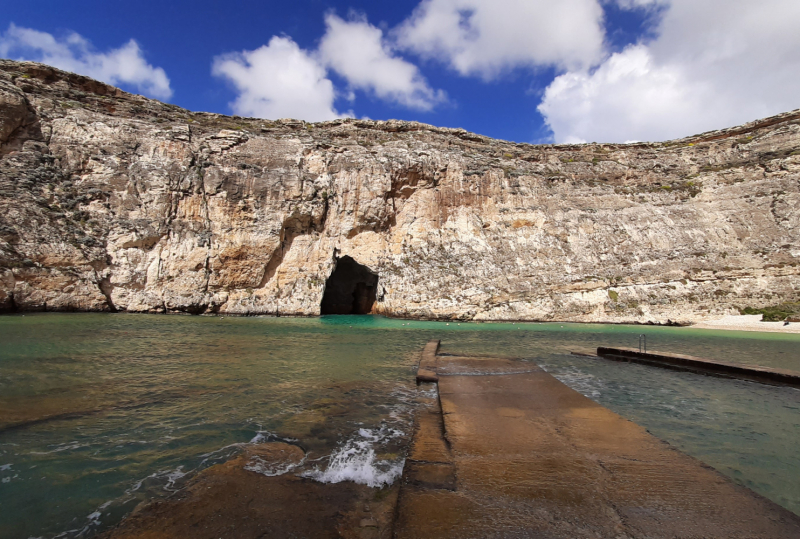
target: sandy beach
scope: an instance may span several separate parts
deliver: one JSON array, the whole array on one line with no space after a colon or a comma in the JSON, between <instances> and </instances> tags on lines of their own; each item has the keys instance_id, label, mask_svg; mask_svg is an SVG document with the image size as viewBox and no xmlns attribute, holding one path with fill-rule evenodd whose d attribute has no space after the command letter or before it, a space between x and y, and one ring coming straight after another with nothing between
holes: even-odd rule
<instances>
[{"instance_id":1,"label":"sandy beach","mask_svg":"<svg viewBox=\"0 0 800 539\"><path fill-rule=\"evenodd\" d=\"M745 331L771 332L782 333L800 333L800 323L796 322L792 322L787 325L783 322L762 322L762 315L730 315L717 319L700 322L691 326L691 328Z\"/></svg>"}]
</instances>

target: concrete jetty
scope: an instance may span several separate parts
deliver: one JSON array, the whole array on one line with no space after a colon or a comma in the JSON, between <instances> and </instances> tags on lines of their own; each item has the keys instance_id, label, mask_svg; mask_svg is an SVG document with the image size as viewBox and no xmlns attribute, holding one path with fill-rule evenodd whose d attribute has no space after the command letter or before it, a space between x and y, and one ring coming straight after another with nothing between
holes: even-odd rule
<instances>
[{"instance_id":1,"label":"concrete jetty","mask_svg":"<svg viewBox=\"0 0 800 539\"><path fill-rule=\"evenodd\" d=\"M777 538L800 537L800 517L743 487L734 484L715 470L669 446L643 429L562 384L533 363L497 358L436 355L437 340L427 346L420 362L421 382L435 378L438 385L439 405L420 414L401 483L394 532L395 538L448 538L525 537L562 538Z\"/></svg>"},{"instance_id":2,"label":"concrete jetty","mask_svg":"<svg viewBox=\"0 0 800 539\"><path fill-rule=\"evenodd\" d=\"M597 356L602 358L620 361L634 362L648 365L717 376L749 380L767 384L800 387L800 372L757 366L732 363L698 357L690 355L659 352L645 352L630 348L597 347Z\"/></svg>"}]
</instances>

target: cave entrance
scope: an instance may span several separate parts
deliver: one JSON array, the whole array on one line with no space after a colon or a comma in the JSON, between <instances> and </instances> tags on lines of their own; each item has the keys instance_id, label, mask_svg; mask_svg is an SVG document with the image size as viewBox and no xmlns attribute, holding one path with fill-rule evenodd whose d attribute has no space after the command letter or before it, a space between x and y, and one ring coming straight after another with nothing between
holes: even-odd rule
<instances>
[{"instance_id":1,"label":"cave entrance","mask_svg":"<svg viewBox=\"0 0 800 539\"><path fill-rule=\"evenodd\" d=\"M321 305L321 315L334 314L340 315L347 314L368 314L372 311L376 298L378 276L349 256L344 256L337 261L335 268L326 283Z\"/></svg>"}]
</instances>

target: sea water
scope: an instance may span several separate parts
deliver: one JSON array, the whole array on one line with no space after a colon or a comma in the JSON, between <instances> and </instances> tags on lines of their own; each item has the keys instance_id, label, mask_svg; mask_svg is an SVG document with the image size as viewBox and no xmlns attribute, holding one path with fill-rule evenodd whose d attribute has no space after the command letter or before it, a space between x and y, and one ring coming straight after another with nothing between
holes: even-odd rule
<instances>
[{"instance_id":1,"label":"sea water","mask_svg":"<svg viewBox=\"0 0 800 539\"><path fill-rule=\"evenodd\" d=\"M296 444L306 450L306 461L291 465L253 464L253 471L270 476L293 472L323 482L355 481L378 488L393 483L401 473L416 404L432 390L414 385L414 372L421 348L429 339L442 339L442 353L506 355L535 362L572 387L730 477L795 512L800 514L800 390L569 355L572 350L587 350L600 346L637 346L639 334L646 333L650 350L680 352L721 360L800 370L800 336L658 327L569 324L432 322L396 320L370 316L332 316L317 318L205 317L117 314L30 314L0 317L0 537L89 537L115 524L140 503L171 495L198 471L236 455L246 444L280 440Z\"/></svg>"}]
</instances>

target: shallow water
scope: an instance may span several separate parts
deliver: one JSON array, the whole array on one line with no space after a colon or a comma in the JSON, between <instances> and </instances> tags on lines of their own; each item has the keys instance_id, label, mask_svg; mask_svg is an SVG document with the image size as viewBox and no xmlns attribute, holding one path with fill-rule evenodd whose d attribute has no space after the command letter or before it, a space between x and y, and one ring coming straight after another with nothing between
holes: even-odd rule
<instances>
[{"instance_id":1,"label":"shallow water","mask_svg":"<svg viewBox=\"0 0 800 539\"><path fill-rule=\"evenodd\" d=\"M800 457L795 449L800 439L800 391L568 355L568 350L610 346L636 346L639 333L648 334L648 349L686 353L723 360L800 370L800 336L655 327L566 324L490 324L405 321L366 316L310 318L234 318L109 314L41 314L0 318L0 537L87 537L116 523L139 502L171 493L196 471L229 457L251 440L292 439L310 453L303 473L321 480L354 480L380 486L399 474L417 392L412 379L419 351L430 338L442 339L442 352L509 355L536 362L571 386L796 513L800 513Z\"/></svg>"}]
</instances>

